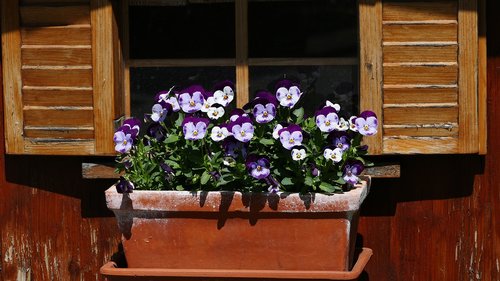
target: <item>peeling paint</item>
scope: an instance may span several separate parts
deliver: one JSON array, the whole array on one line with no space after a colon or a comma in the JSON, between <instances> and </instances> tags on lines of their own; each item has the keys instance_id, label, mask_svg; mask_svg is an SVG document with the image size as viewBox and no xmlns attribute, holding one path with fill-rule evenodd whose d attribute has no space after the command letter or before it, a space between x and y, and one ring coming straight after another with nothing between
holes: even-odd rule
<instances>
[{"instance_id":1,"label":"peeling paint","mask_svg":"<svg viewBox=\"0 0 500 281\"><path fill-rule=\"evenodd\" d=\"M31 273L30 275L31 269L29 268L18 268L17 272L17 276L16 281L31 281Z\"/></svg>"},{"instance_id":2,"label":"peeling paint","mask_svg":"<svg viewBox=\"0 0 500 281\"><path fill-rule=\"evenodd\" d=\"M4 261L10 263L8 262L12 262L13 258L13 252L14 248L12 244L7 250L5 254L5 256Z\"/></svg>"},{"instance_id":3,"label":"peeling paint","mask_svg":"<svg viewBox=\"0 0 500 281\"><path fill-rule=\"evenodd\" d=\"M498 257L496 260L496 265L497 273L500 273L500 265Z\"/></svg>"}]
</instances>

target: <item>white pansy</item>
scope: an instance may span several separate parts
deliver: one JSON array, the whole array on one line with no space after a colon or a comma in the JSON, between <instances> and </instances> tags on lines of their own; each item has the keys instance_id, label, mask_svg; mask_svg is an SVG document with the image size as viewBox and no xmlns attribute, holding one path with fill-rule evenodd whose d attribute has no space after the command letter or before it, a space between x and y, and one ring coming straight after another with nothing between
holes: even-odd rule
<instances>
[{"instance_id":1,"label":"white pansy","mask_svg":"<svg viewBox=\"0 0 500 281\"><path fill-rule=\"evenodd\" d=\"M296 161L303 160L307 155L305 149L292 149L291 156L292 154L292 159Z\"/></svg>"},{"instance_id":2,"label":"white pansy","mask_svg":"<svg viewBox=\"0 0 500 281\"><path fill-rule=\"evenodd\" d=\"M279 139L279 134L278 134L281 129L283 129L283 126L280 124L278 124L274 127L273 132L273 138L275 139Z\"/></svg>"},{"instance_id":3,"label":"white pansy","mask_svg":"<svg viewBox=\"0 0 500 281\"><path fill-rule=\"evenodd\" d=\"M355 122L355 121L357 117L358 116L351 116L349 119L349 127L351 131L357 132L357 128Z\"/></svg>"},{"instance_id":4,"label":"white pansy","mask_svg":"<svg viewBox=\"0 0 500 281\"><path fill-rule=\"evenodd\" d=\"M331 149L327 148L324 152L324 156L327 160L331 160L335 163L337 163L341 161L342 159L342 150L339 148Z\"/></svg>"},{"instance_id":5,"label":"white pansy","mask_svg":"<svg viewBox=\"0 0 500 281\"><path fill-rule=\"evenodd\" d=\"M326 102L326 106L332 107L338 112L339 112L341 108L339 104L335 104L331 102L328 99Z\"/></svg>"},{"instance_id":6,"label":"white pansy","mask_svg":"<svg viewBox=\"0 0 500 281\"><path fill-rule=\"evenodd\" d=\"M223 107L210 107L208 110L207 114L210 119L214 119L214 120L218 119L223 116L225 112Z\"/></svg>"},{"instance_id":7,"label":"white pansy","mask_svg":"<svg viewBox=\"0 0 500 281\"><path fill-rule=\"evenodd\" d=\"M347 122L344 118L340 118L339 122L337 126L337 130L341 131L345 131L349 129L349 125L348 120Z\"/></svg>"},{"instance_id":8,"label":"white pansy","mask_svg":"<svg viewBox=\"0 0 500 281\"><path fill-rule=\"evenodd\" d=\"M215 91L214 96L215 103L219 104L225 107L226 106L234 99L234 92L232 88L228 86L226 86L222 89L224 90L219 90Z\"/></svg>"},{"instance_id":9,"label":"white pansy","mask_svg":"<svg viewBox=\"0 0 500 281\"><path fill-rule=\"evenodd\" d=\"M229 137L229 131L224 127L222 127L216 126L212 128L211 135L211 139L217 142L224 140L228 135Z\"/></svg>"},{"instance_id":10,"label":"white pansy","mask_svg":"<svg viewBox=\"0 0 500 281\"><path fill-rule=\"evenodd\" d=\"M205 101L201 109L201 111L206 113L207 112L208 112L211 107L215 104L215 98L213 97L208 97Z\"/></svg>"}]
</instances>

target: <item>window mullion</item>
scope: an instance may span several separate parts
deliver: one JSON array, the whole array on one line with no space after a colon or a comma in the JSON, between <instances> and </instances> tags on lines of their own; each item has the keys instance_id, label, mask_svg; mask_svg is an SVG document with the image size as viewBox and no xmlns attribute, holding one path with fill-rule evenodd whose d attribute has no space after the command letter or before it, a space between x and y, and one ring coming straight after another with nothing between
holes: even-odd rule
<instances>
[{"instance_id":1,"label":"window mullion","mask_svg":"<svg viewBox=\"0 0 500 281\"><path fill-rule=\"evenodd\" d=\"M249 79L248 56L248 0L242 0L240 1L235 1L235 21L236 59L236 88L237 96L236 101L237 107L241 107L249 101Z\"/></svg>"}]
</instances>

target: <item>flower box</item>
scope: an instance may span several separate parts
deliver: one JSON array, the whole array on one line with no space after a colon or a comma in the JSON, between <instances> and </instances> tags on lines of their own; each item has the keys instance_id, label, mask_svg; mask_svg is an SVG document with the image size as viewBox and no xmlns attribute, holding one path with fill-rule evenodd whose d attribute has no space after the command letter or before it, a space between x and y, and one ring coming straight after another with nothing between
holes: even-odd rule
<instances>
[{"instance_id":1,"label":"flower box","mask_svg":"<svg viewBox=\"0 0 500 281\"><path fill-rule=\"evenodd\" d=\"M352 265L359 209L369 190L369 177L364 179L348 192L333 195L314 193L247 193L224 191L205 192L173 191L135 191L131 193L117 193L115 185L106 191L107 207L115 213L122 236L123 249L129 268L164 268L174 270L262 270L275 271L279 270L306 271L349 271Z\"/></svg>"}]
</instances>

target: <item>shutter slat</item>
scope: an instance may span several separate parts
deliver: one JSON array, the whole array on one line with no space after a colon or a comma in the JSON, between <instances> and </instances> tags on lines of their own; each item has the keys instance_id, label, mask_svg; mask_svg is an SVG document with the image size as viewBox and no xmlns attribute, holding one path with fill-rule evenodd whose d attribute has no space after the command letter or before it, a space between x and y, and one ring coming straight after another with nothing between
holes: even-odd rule
<instances>
[{"instance_id":1,"label":"shutter slat","mask_svg":"<svg viewBox=\"0 0 500 281\"><path fill-rule=\"evenodd\" d=\"M80 110L72 110L50 109L43 110L37 109L39 110L23 110L24 118L24 126L29 126L62 127L67 126L79 127L77 126L89 127L93 126L93 110L86 109Z\"/></svg>"},{"instance_id":2,"label":"shutter slat","mask_svg":"<svg viewBox=\"0 0 500 281\"><path fill-rule=\"evenodd\" d=\"M447 85L453 85L458 83L458 67L455 65L416 66L407 66L404 65L400 66L384 66L384 85L399 84L422 84L426 85L430 84Z\"/></svg>"},{"instance_id":3,"label":"shutter slat","mask_svg":"<svg viewBox=\"0 0 500 281\"><path fill-rule=\"evenodd\" d=\"M23 86L61 86L84 87L92 87L92 69L27 69L23 69L22 74Z\"/></svg>"},{"instance_id":4,"label":"shutter slat","mask_svg":"<svg viewBox=\"0 0 500 281\"><path fill-rule=\"evenodd\" d=\"M445 123L458 123L458 107L422 107L410 107L406 108L384 108L384 124L422 124Z\"/></svg>"},{"instance_id":5,"label":"shutter slat","mask_svg":"<svg viewBox=\"0 0 500 281\"><path fill-rule=\"evenodd\" d=\"M395 25L384 25L383 30L383 40L386 42L413 42L417 41L422 42L457 42L457 24L433 24L429 25L421 24L397 24Z\"/></svg>"},{"instance_id":6,"label":"shutter slat","mask_svg":"<svg viewBox=\"0 0 500 281\"><path fill-rule=\"evenodd\" d=\"M91 42L91 30L90 26L83 25L81 26L51 27L43 27L25 28L21 29L22 44L27 45L89 45Z\"/></svg>"},{"instance_id":7,"label":"shutter slat","mask_svg":"<svg viewBox=\"0 0 500 281\"><path fill-rule=\"evenodd\" d=\"M441 2L388 2L384 3L383 14L383 21L406 21L410 20L415 21L438 20L457 20L457 1L443 1Z\"/></svg>"},{"instance_id":8,"label":"shutter slat","mask_svg":"<svg viewBox=\"0 0 500 281\"><path fill-rule=\"evenodd\" d=\"M384 59L384 63L409 62L456 62L458 53L458 46L454 45L450 45L446 46L383 46Z\"/></svg>"},{"instance_id":9,"label":"shutter slat","mask_svg":"<svg viewBox=\"0 0 500 281\"><path fill-rule=\"evenodd\" d=\"M20 7L21 25L28 27L29 26L56 26L63 25L86 24L90 24L90 10L89 5L67 6L40 6L28 6Z\"/></svg>"},{"instance_id":10,"label":"shutter slat","mask_svg":"<svg viewBox=\"0 0 500 281\"><path fill-rule=\"evenodd\" d=\"M458 138L446 137L441 138L437 137L406 138L384 137L383 143L384 151L388 151L392 154L449 154L457 152L458 142Z\"/></svg>"},{"instance_id":11,"label":"shutter slat","mask_svg":"<svg viewBox=\"0 0 500 281\"><path fill-rule=\"evenodd\" d=\"M43 90L27 89L23 89L23 104L26 106L93 106L92 97L92 90L59 90L49 89Z\"/></svg>"},{"instance_id":12,"label":"shutter slat","mask_svg":"<svg viewBox=\"0 0 500 281\"><path fill-rule=\"evenodd\" d=\"M30 138L53 139L93 139L94 135L94 130L92 127L88 128L61 127L39 127L29 126L24 128L24 133L25 137Z\"/></svg>"},{"instance_id":13,"label":"shutter slat","mask_svg":"<svg viewBox=\"0 0 500 281\"><path fill-rule=\"evenodd\" d=\"M78 65L92 65L92 51L90 47L76 48L53 48L22 48L22 65L67 65L71 66Z\"/></svg>"},{"instance_id":14,"label":"shutter slat","mask_svg":"<svg viewBox=\"0 0 500 281\"><path fill-rule=\"evenodd\" d=\"M418 103L457 103L458 97L457 88L415 88L384 88L384 104L395 104Z\"/></svg>"}]
</instances>

